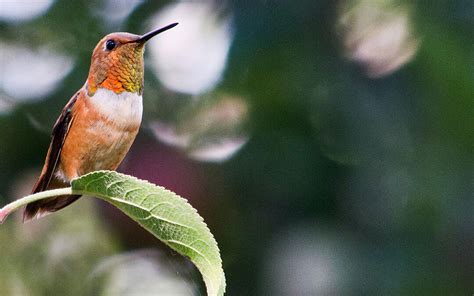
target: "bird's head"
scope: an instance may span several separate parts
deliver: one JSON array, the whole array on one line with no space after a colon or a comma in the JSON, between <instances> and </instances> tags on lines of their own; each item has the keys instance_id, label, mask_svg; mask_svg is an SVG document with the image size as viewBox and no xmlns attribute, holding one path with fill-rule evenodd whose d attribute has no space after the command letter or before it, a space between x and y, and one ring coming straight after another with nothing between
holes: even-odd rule
<instances>
[{"instance_id":1,"label":"bird's head","mask_svg":"<svg viewBox=\"0 0 474 296\"><path fill-rule=\"evenodd\" d=\"M178 23L174 23L159 29L155 30L140 36L133 34L121 32L113 33L107 35L99 41L92 54L91 64L87 81L87 92L92 97L98 88L105 88L113 91L118 94L124 91L141 94L143 89L144 68L143 64L144 46L147 41L158 34L174 27Z\"/></svg>"}]
</instances>

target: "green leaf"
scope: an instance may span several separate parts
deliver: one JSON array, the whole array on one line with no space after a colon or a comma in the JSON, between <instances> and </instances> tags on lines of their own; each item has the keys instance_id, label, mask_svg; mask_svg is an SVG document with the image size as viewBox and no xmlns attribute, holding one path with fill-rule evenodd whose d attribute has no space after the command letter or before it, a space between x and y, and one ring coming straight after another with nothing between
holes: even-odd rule
<instances>
[{"instance_id":1,"label":"green leaf","mask_svg":"<svg viewBox=\"0 0 474 296\"><path fill-rule=\"evenodd\" d=\"M97 171L85 175L72 181L71 187L49 190L29 195L14 201L0 209L0 225L9 214L31 202L57 196L76 194L96 196L116 206L160 240L179 253L189 258L196 266L202 274L207 290L208 295L223 295L225 291L225 277L218 247L214 238L207 226L194 208L184 199L167 189L133 177L111 171Z\"/></svg>"},{"instance_id":2,"label":"green leaf","mask_svg":"<svg viewBox=\"0 0 474 296\"><path fill-rule=\"evenodd\" d=\"M112 204L121 210L160 240L179 253L189 258L196 266L202 274L207 290L208 295L223 295L225 290L225 277L222 267L222 263L217 243L207 226L194 208L184 199L172 192L164 188L136 178L110 171L97 171L83 176L71 182L73 194L93 195Z\"/></svg>"}]
</instances>

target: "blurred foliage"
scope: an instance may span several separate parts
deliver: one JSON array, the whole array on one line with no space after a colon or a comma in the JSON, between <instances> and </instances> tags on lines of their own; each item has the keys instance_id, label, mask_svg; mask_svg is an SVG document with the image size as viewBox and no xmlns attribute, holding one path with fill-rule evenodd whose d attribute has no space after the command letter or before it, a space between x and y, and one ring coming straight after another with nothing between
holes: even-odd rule
<instances>
[{"instance_id":1,"label":"blurred foliage","mask_svg":"<svg viewBox=\"0 0 474 296\"><path fill-rule=\"evenodd\" d=\"M474 292L474 218L473 179L474 99L474 2L470 0L398 1L384 0L385 8L409 13L388 23L371 0L263 1L201 1L213 7L216 15L232 20L232 41L222 76L214 88L198 95L177 92L167 88L152 64L154 51L147 51L144 100L145 119L138 138L121 168L125 172L164 186L189 199L202 215L219 243L230 295L386 294L409 295L465 295ZM178 2L156 1L132 1L137 6L121 20L109 21L105 1L74 1L56 0L45 14L31 20L16 23L0 20L0 45L9 43L33 49L46 46L74 60L74 68L47 98L19 102L0 85L0 100L14 105L10 110L0 113L0 193L4 203L29 191L18 187L33 168L38 174L49 142L49 130L67 100L85 82L92 50L101 36L113 31L146 32L153 16ZM161 248L148 236L127 222L120 214L104 206L83 209L86 201L81 201L62 212L27 225L12 221L0 227L0 285L13 295L33 294L50 295L73 295L101 257L141 247ZM152 123L174 124L180 133L198 131L200 144L228 129L209 132L195 125L205 110L215 110L210 103L218 104L221 94L237 97L248 105L248 113L230 134L246 135L247 143L226 161L211 163L192 159L192 146L179 150L158 142ZM79 239L78 232L97 237L66 264L54 265L45 254L49 243L59 232ZM363 20L374 20L354 43L347 43L349 30L340 30L340 19L345 10L360 5L370 8L360 10ZM396 49L411 37L418 44L411 58L375 77L368 72L372 61L379 59L397 59L405 51ZM194 46L174 47L175 54L192 55ZM202 56L204 61L213 59L210 53ZM0 70L0 80L10 74ZM158 37L149 46L160 46ZM204 43L210 32L202 33ZM174 21L187 23L185 17Z\"/></svg>"},{"instance_id":2,"label":"blurred foliage","mask_svg":"<svg viewBox=\"0 0 474 296\"><path fill-rule=\"evenodd\" d=\"M82 202L79 207L53 215L44 224L34 223L22 225L19 218L2 225L1 237L2 247L0 278L3 295L81 295L86 284L87 274L91 272L93 266L105 257L114 254L117 250L117 245L114 241L112 236L108 234L94 213L91 202ZM71 219L71 212L81 212L81 219ZM78 278L78 274L83 276Z\"/></svg>"}]
</instances>

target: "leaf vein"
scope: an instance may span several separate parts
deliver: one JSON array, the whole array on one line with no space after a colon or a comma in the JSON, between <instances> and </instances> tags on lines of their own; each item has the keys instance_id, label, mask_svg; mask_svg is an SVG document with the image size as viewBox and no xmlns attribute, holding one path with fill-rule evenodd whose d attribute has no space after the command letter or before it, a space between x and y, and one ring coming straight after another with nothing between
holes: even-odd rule
<instances>
[{"instance_id":1,"label":"leaf vein","mask_svg":"<svg viewBox=\"0 0 474 296\"><path fill-rule=\"evenodd\" d=\"M164 222L175 225L190 229L196 231L193 227L173 221L157 215L153 213L150 213L148 217L144 218L138 218L136 219L143 220L147 220L153 217ZM122 199L112 198L111 197L112 200L129 205L133 207L136 207L144 211L149 212L149 210L143 207L128 201Z\"/></svg>"},{"instance_id":2,"label":"leaf vein","mask_svg":"<svg viewBox=\"0 0 474 296\"><path fill-rule=\"evenodd\" d=\"M129 198L129 194L135 191L138 191L143 189L139 187L138 187L136 188L135 188L125 191L123 199L124 198L125 200L125 198Z\"/></svg>"},{"instance_id":3,"label":"leaf vein","mask_svg":"<svg viewBox=\"0 0 474 296\"><path fill-rule=\"evenodd\" d=\"M141 206L147 201L149 197L153 195L155 193L148 193L145 197L140 203L139 205Z\"/></svg>"},{"instance_id":4,"label":"leaf vein","mask_svg":"<svg viewBox=\"0 0 474 296\"><path fill-rule=\"evenodd\" d=\"M102 179L105 178L106 175L101 175L103 176L99 176L98 178L90 180L90 181L85 183L84 186L84 188L87 192L89 185Z\"/></svg>"},{"instance_id":5,"label":"leaf vein","mask_svg":"<svg viewBox=\"0 0 474 296\"><path fill-rule=\"evenodd\" d=\"M104 191L108 194L109 189L113 186L117 184L127 182L124 180L119 180L121 179L117 180L116 180L106 185L106 190Z\"/></svg>"},{"instance_id":6,"label":"leaf vein","mask_svg":"<svg viewBox=\"0 0 474 296\"><path fill-rule=\"evenodd\" d=\"M173 204L169 202L163 201L165 202L160 202L156 204L151 208L150 209L149 211L151 212L161 205L166 204L171 205L169 206L173 206Z\"/></svg>"}]
</instances>

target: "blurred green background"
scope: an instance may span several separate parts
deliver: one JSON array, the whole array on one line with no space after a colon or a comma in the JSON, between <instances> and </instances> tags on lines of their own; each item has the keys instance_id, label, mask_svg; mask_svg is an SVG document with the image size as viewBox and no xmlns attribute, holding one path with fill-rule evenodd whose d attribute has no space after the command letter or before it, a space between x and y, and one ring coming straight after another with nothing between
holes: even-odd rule
<instances>
[{"instance_id":1,"label":"blurred green background","mask_svg":"<svg viewBox=\"0 0 474 296\"><path fill-rule=\"evenodd\" d=\"M3 204L29 193L40 171L48 145L51 128L67 100L85 83L93 47L105 34L120 30L140 34L174 21L180 24L147 44L143 123L139 135L119 171L162 185L187 198L202 215L219 242L228 284L227 295L471 295L474 291L474 142L474 1L470 0L397 1L393 0L204 1L82 0L0 0L0 199ZM20 213L0 227L0 286L2 295L203 295L202 278L190 263L177 256L115 209L100 201L84 198L61 212L27 224L21 224Z\"/></svg>"}]
</instances>

